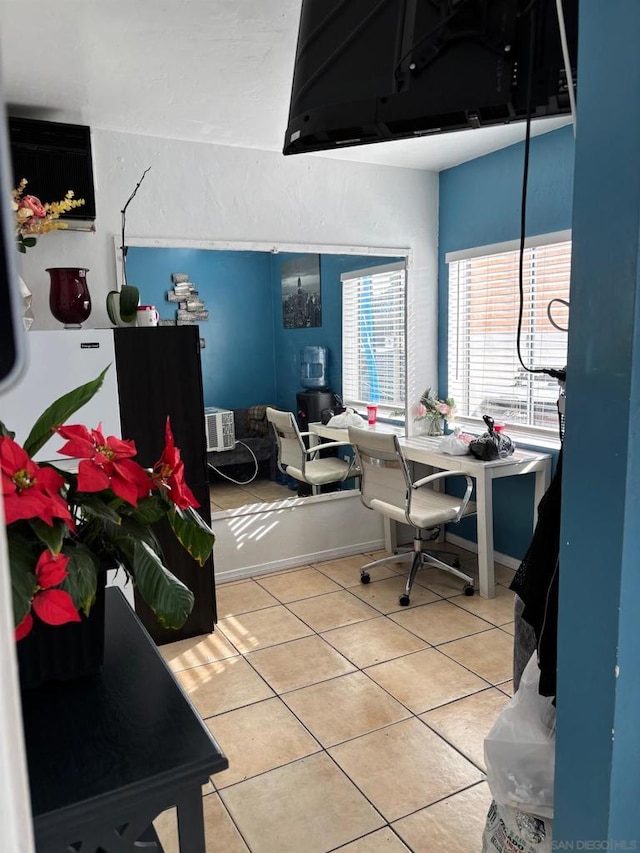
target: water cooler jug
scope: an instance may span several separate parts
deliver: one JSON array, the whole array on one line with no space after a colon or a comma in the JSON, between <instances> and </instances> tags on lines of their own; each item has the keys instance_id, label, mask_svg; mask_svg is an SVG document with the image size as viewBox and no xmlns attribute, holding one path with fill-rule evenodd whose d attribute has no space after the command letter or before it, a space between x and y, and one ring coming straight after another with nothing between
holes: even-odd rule
<instances>
[{"instance_id":1,"label":"water cooler jug","mask_svg":"<svg viewBox=\"0 0 640 853\"><path fill-rule=\"evenodd\" d=\"M313 390L327 390L329 385L328 378L328 351L326 347L320 346L308 346L301 349L300 353L301 369L301 384L304 389Z\"/></svg>"}]
</instances>

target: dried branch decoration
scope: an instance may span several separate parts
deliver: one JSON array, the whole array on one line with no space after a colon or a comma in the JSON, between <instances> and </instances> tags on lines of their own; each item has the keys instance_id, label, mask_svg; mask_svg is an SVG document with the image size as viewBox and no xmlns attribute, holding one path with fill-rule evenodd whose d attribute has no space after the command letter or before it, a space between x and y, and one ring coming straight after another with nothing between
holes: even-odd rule
<instances>
[{"instance_id":1,"label":"dried branch decoration","mask_svg":"<svg viewBox=\"0 0 640 853\"><path fill-rule=\"evenodd\" d=\"M125 237L126 223L126 211L128 206L135 196L147 173L151 167L148 167L143 173L140 179L136 185L132 193L129 197L121 211L121 236L122 268L122 281L123 285L127 285L126 264L126 258L127 250Z\"/></svg>"}]
</instances>

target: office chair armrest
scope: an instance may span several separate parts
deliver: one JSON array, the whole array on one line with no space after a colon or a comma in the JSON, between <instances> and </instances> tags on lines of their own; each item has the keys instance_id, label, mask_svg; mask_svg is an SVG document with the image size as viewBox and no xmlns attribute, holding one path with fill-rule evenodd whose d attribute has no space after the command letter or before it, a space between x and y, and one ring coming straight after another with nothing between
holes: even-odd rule
<instances>
[{"instance_id":1,"label":"office chair armrest","mask_svg":"<svg viewBox=\"0 0 640 853\"><path fill-rule=\"evenodd\" d=\"M439 480L455 476L459 477L462 476L466 476L468 480L470 478L461 471L440 471L424 477L412 483L412 488L420 488L426 484Z\"/></svg>"},{"instance_id":2,"label":"office chair armrest","mask_svg":"<svg viewBox=\"0 0 640 853\"><path fill-rule=\"evenodd\" d=\"M314 446L305 450L306 455L317 453L319 451L333 448L338 447L354 447L351 443L347 441L337 441L335 442L327 442L320 444Z\"/></svg>"},{"instance_id":3,"label":"office chair armrest","mask_svg":"<svg viewBox=\"0 0 640 853\"><path fill-rule=\"evenodd\" d=\"M454 520L456 522L460 520L464 513L469 502L473 489L473 482L470 476L459 471L443 471L422 478L412 483L411 488L415 491L427 484L448 478L455 477L464 477L467 483L466 490L461 502L460 508Z\"/></svg>"}]
</instances>

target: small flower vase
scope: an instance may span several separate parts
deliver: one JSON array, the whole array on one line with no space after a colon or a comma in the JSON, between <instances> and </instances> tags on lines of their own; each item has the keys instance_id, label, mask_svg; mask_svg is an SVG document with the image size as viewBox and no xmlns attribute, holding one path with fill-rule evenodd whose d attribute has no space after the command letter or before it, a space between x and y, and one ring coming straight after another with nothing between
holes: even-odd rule
<instances>
[{"instance_id":1,"label":"small flower vase","mask_svg":"<svg viewBox=\"0 0 640 853\"><path fill-rule=\"evenodd\" d=\"M439 436L444 434L443 423L443 419L440 415L432 414L433 415L428 415L415 421L418 434L429 436Z\"/></svg>"},{"instance_id":2,"label":"small flower vase","mask_svg":"<svg viewBox=\"0 0 640 853\"><path fill-rule=\"evenodd\" d=\"M49 268L45 270L50 274L50 292L49 303L51 312L58 321L64 323L66 328L81 328L81 323L87 319L91 312L92 306L86 278L87 268Z\"/></svg>"},{"instance_id":3,"label":"small flower vase","mask_svg":"<svg viewBox=\"0 0 640 853\"><path fill-rule=\"evenodd\" d=\"M443 435L444 431L443 426L443 417L434 415L433 417L427 419L428 429L426 434L432 436L438 436Z\"/></svg>"}]
</instances>

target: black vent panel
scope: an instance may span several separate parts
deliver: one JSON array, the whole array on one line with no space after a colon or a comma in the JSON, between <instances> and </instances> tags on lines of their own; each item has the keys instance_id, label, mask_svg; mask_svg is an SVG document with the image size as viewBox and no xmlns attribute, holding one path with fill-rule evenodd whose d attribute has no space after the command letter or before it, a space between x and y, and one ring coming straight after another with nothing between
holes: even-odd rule
<instances>
[{"instance_id":1,"label":"black vent panel","mask_svg":"<svg viewBox=\"0 0 640 853\"><path fill-rule=\"evenodd\" d=\"M73 190L75 197L85 199L85 204L60 217L66 220L95 220L96 212L91 147L90 128L86 126L12 117L8 120L14 187L25 177L28 182L26 192L36 196L44 203L61 200L69 189Z\"/></svg>"}]
</instances>

